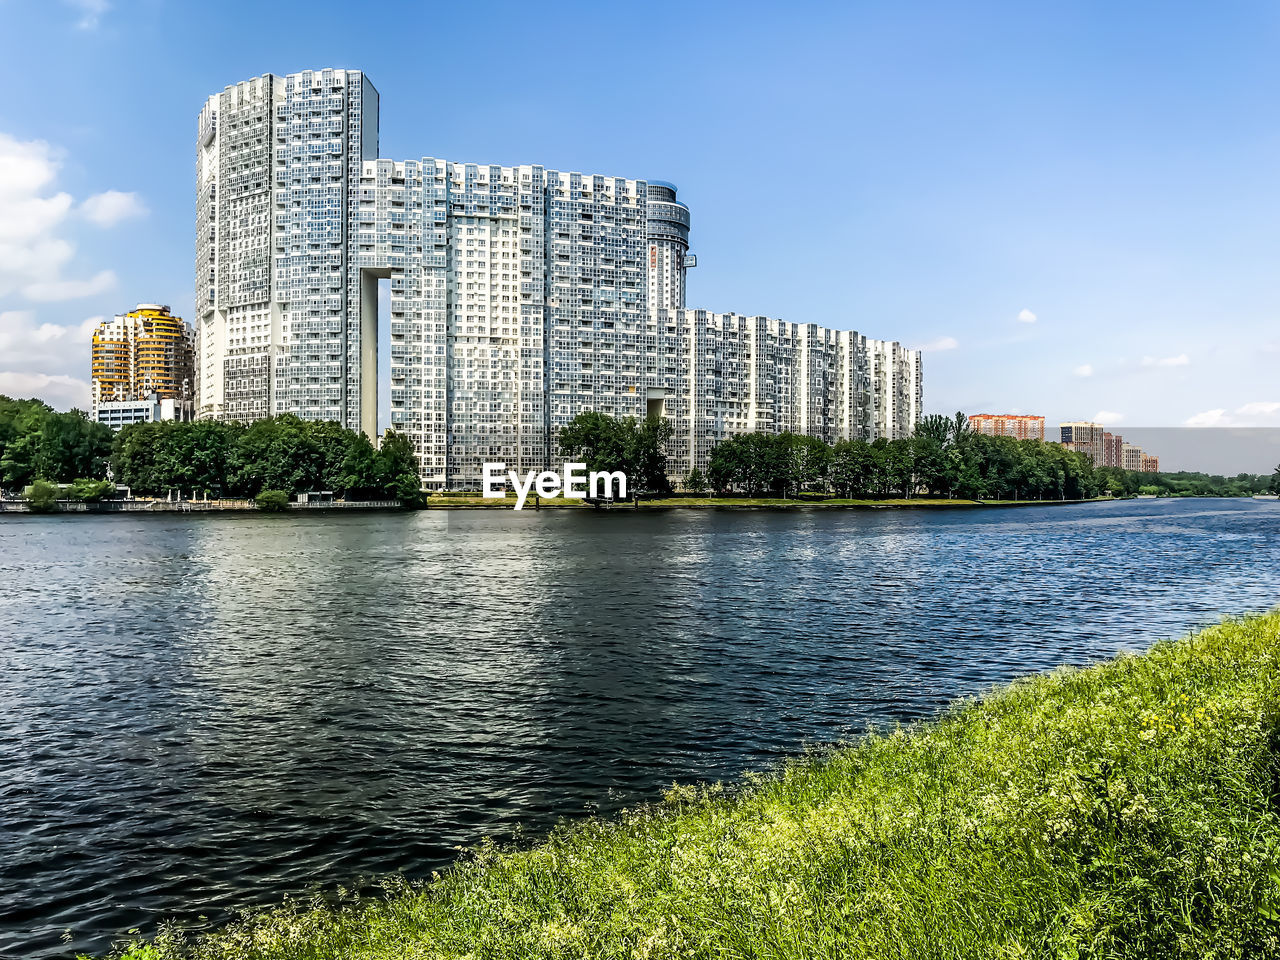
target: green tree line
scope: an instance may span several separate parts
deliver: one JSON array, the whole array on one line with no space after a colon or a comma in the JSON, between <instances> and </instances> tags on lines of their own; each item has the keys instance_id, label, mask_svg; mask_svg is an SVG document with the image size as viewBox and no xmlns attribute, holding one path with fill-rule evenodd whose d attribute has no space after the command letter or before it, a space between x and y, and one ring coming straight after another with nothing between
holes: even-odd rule
<instances>
[{"instance_id":1,"label":"green tree line","mask_svg":"<svg viewBox=\"0 0 1280 960\"><path fill-rule=\"evenodd\" d=\"M848 498L914 497L921 494L974 499L1086 499L1103 495L1130 496L1142 493L1175 496L1242 496L1280 487L1280 466L1274 478L1243 474L1231 479L1203 474L1158 474L1095 466L1087 455L1048 442L989 436L972 432L963 413L950 417L934 415L923 418L911 438L843 441L830 445L814 437L791 433L750 433L722 440L712 451L707 471L693 470L683 481L684 490L697 494L712 490L721 495L771 496L835 495ZM670 422L659 418L623 419L592 412L578 415L559 435L561 453L586 463L589 470L623 470L637 493L669 493L667 446L671 436Z\"/></svg>"},{"instance_id":2,"label":"green tree line","mask_svg":"<svg viewBox=\"0 0 1280 960\"><path fill-rule=\"evenodd\" d=\"M36 399L16 400L0 394L0 488L22 490L37 480L65 483L83 479L103 479L105 475L113 444L113 432L105 425L93 422L80 409L60 414L46 404Z\"/></svg>"},{"instance_id":3,"label":"green tree line","mask_svg":"<svg viewBox=\"0 0 1280 960\"><path fill-rule=\"evenodd\" d=\"M49 500L54 484L72 484L60 496L92 500L102 497L106 478L129 487L135 495L165 496L171 490L215 497L253 498L266 491L281 491L288 496L324 489L351 500L398 499L412 506L420 501L420 483L411 443L404 435L388 430L377 450L367 436L334 423L305 421L289 414L249 423L210 421L140 423L115 433L107 426L93 422L80 410L60 414L38 400L14 400L0 395L0 487L16 491L32 489L38 500Z\"/></svg>"},{"instance_id":4,"label":"green tree line","mask_svg":"<svg viewBox=\"0 0 1280 960\"><path fill-rule=\"evenodd\" d=\"M1163 496L1248 496L1270 492L1280 494L1280 465L1271 477L1242 473L1230 478L1198 472L1177 472L1140 475L1139 493Z\"/></svg>"},{"instance_id":5,"label":"green tree line","mask_svg":"<svg viewBox=\"0 0 1280 960\"><path fill-rule=\"evenodd\" d=\"M790 433L741 435L719 443L711 453L705 483L718 492L789 497L806 493L833 494L848 498L912 497L923 494L974 499L1084 499L1108 493L1122 495L1130 491L1123 471L1095 468L1088 456L1051 443L972 433L962 413L950 418L935 415L924 418L911 438L841 441L831 446L815 438ZM703 478L692 477L696 486Z\"/></svg>"},{"instance_id":6,"label":"green tree line","mask_svg":"<svg viewBox=\"0 0 1280 960\"><path fill-rule=\"evenodd\" d=\"M349 500L398 499L410 505L420 500L420 483L412 447L406 436L388 429L378 450L366 435L330 422L308 421L286 414L248 423L212 421L142 423L123 428L117 437L111 461L116 481L129 486L135 494L162 495L173 489L218 496L254 498L265 491L282 491L287 495L324 490Z\"/></svg>"}]
</instances>

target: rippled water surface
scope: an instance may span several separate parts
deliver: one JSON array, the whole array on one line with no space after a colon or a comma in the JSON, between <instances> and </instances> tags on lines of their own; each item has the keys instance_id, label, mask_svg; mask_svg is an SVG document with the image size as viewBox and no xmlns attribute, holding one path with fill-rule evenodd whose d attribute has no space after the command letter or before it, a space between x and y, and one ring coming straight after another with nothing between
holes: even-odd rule
<instances>
[{"instance_id":1,"label":"rippled water surface","mask_svg":"<svg viewBox=\"0 0 1280 960\"><path fill-rule=\"evenodd\" d=\"M224 919L226 911L374 874L427 875L477 838L653 797L671 780L730 778L813 742L850 736L869 723L925 717L953 698L1030 671L1097 660L1232 614L1280 603L1280 503L1194 500L975 511L570 513L446 512L323 517L0 517L0 956L32 958L102 950L131 926L151 931L162 917Z\"/></svg>"}]
</instances>

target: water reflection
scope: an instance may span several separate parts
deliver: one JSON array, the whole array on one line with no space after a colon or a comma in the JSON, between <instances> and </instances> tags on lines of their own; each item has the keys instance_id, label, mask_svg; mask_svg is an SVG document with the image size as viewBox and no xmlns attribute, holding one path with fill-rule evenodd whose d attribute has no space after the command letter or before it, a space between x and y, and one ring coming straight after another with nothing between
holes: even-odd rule
<instances>
[{"instance_id":1,"label":"water reflection","mask_svg":"<svg viewBox=\"0 0 1280 960\"><path fill-rule=\"evenodd\" d=\"M9 562L0 602L0 811L0 955L51 957L76 949L100 951L119 932L172 915L221 917L229 906L275 901L284 893L400 870L419 876L453 858L453 845L570 815L650 798L671 779L729 778L793 751L804 741L847 737L868 723L923 717L955 697L1026 672L1108 656L1234 612L1271 607L1280 595L1280 507L1272 503L1185 501L979 512L734 513L681 511L658 515L478 512L405 516L8 518L0 527L0 549ZM70 949L57 939L70 926Z\"/></svg>"}]
</instances>

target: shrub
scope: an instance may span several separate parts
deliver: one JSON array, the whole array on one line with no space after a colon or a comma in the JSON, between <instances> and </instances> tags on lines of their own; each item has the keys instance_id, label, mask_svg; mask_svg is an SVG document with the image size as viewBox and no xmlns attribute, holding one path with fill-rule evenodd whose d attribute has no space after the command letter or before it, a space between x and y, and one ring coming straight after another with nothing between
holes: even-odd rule
<instances>
[{"instance_id":1,"label":"shrub","mask_svg":"<svg viewBox=\"0 0 1280 960\"><path fill-rule=\"evenodd\" d=\"M32 484L26 487L23 492L23 497L29 505L32 512L51 512L57 509L57 501L60 487L45 480L35 480Z\"/></svg>"},{"instance_id":2,"label":"shrub","mask_svg":"<svg viewBox=\"0 0 1280 960\"><path fill-rule=\"evenodd\" d=\"M270 512L282 512L287 509L290 501L289 495L285 491L279 490L264 490L255 497L255 504L259 510Z\"/></svg>"},{"instance_id":3,"label":"shrub","mask_svg":"<svg viewBox=\"0 0 1280 960\"><path fill-rule=\"evenodd\" d=\"M66 494L69 499L85 502L98 502L115 494L116 490L115 484L111 481L82 478L75 480Z\"/></svg>"}]
</instances>

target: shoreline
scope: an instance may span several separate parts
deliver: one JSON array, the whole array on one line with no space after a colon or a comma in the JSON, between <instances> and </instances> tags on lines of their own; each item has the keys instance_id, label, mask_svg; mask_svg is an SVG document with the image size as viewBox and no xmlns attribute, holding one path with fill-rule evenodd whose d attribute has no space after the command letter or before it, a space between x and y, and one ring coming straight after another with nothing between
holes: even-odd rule
<instances>
[{"instance_id":1,"label":"shoreline","mask_svg":"<svg viewBox=\"0 0 1280 960\"><path fill-rule=\"evenodd\" d=\"M1002 500L980 501L961 499L917 498L912 499L807 501L764 498L712 498L705 500L689 498L668 498L661 500L595 505L581 502L557 500L534 505L526 504L522 512L544 509L555 510L645 511L706 510L750 510L781 511L804 510L951 509L1050 506L1110 501L1117 498L1099 498L1095 500ZM468 510L512 510L512 499L481 501L477 498L450 504L450 498L431 499L427 509Z\"/></svg>"},{"instance_id":2,"label":"shoreline","mask_svg":"<svg viewBox=\"0 0 1280 960\"><path fill-rule=\"evenodd\" d=\"M398 502L368 502L339 500L333 503L290 503L281 511L265 511L253 505L252 500L103 500L94 504L67 500L49 511L36 511L21 500L0 500L0 516L57 516L172 515L252 516L256 513L270 513L274 516L309 513L380 512L413 513L421 511L475 511L479 509L502 509L513 512L514 498L484 500L477 497L431 497L423 508L405 508ZM1020 507L1055 507L1084 503L1105 503L1118 498L1100 498L1089 500L992 500L938 499L922 497L914 499L857 500L804 500L752 498L712 498L705 500L675 498L595 504L575 500L557 499L525 504L524 513L534 513L548 509L559 511L631 512L635 513L677 511L684 509L723 511L802 511L810 509L949 509Z\"/></svg>"},{"instance_id":3,"label":"shoreline","mask_svg":"<svg viewBox=\"0 0 1280 960\"><path fill-rule=\"evenodd\" d=\"M156 939L121 944L111 956L135 960L304 960L498 956L551 960L568 956L769 956L783 960L842 955L878 960L905 955L1038 956L1048 944L1064 955L1200 957L1230 942L1238 948L1220 955L1241 958L1269 953L1280 911L1280 830L1272 790L1280 765L1273 720L1280 705L1280 610L1240 617L1094 665L1035 674L954 703L934 719L868 733L854 741L793 755L773 770L729 784L673 784L660 799L608 818L564 824L528 847L482 841L429 881L388 880L379 896L285 901L208 932L163 931Z\"/></svg>"},{"instance_id":4,"label":"shoreline","mask_svg":"<svg viewBox=\"0 0 1280 960\"><path fill-rule=\"evenodd\" d=\"M397 501L363 502L289 503L283 511L263 511L247 500L176 501L146 500L89 502L61 501L55 510L33 511L26 502L12 500L0 501L0 518L9 515L27 516L148 514L181 515L225 515L342 513L351 511L413 513L423 511L513 510L514 498L485 500L478 497L433 495L423 508L405 508ZM1090 500L987 500L926 498L873 500L805 500L762 498L717 498L699 499L678 497L647 501L594 504L560 498L527 504L521 512L551 510L656 512L688 509L742 511L950 509L999 508L1073 505L1116 501L1129 498L1098 498Z\"/></svg>"},{"instance_id":5,"label":"shoreline","mask_svg":"<svg viewBox=\"0 0 1280 960\"><path fill-rule=\"evenodd\" d=\"M928 498L869 500L810 500L763 498L699 498L681 497L600 504L558 499L526 503L523 513L545 510L610 512L737 511L931 510L998 509L1060 506L1157 500L1256 500L1268 503L1268 498L1245 496L1199 496L1195 497L1103 497L1088 499L1042 500L984 500ZM429 496L427 504L420 508L406 508L397 501L341 501L326 503L289 503L283 511L264 511L246 500L198 501L144 501L60 502L57 510L33 511L25 501L0 500L0 520L7 516L146 515L273 515L360 512L391 512L409 514L425 511L513 510L514 498L485 500L478 496L436 495Z\"/></svg>"}]
</instances>

